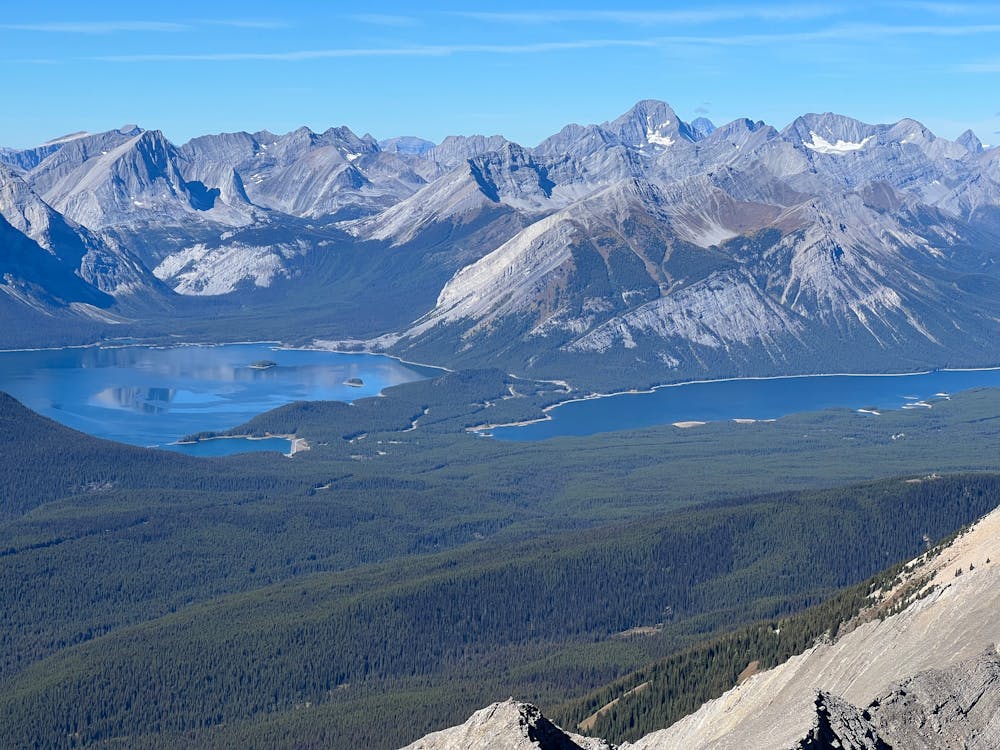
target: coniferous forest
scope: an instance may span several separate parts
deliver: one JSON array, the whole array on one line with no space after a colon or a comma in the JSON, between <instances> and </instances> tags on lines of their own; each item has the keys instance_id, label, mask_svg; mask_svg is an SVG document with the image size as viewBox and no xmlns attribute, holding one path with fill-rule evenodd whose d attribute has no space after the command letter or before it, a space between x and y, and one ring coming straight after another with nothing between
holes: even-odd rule
<instances>
[{"instance_id":1,"label":"coniferous forest","mask_svg":"<svg viewBox=\"0 0 1000 750\"><path fill-rule=\"evenodd\" d=\"M207 460L115 444L70 431L1 396L0 572L4 601L0 674L0 745L13 747L198 746L397 747L511 694L537 702L569 727L640 683L653 685L598 716L593 730L618 741L664 725L729 687L751 660L772 665L831 631L856 611L868 580L994 508L1000 498L999 401L992 391L969 392L928 411L887 413L876 421L845 411L800 415L769 424L712 424L688 431L669 428L531 443L499 443L465 431L484 422L485 406L511 386L502 372L459 372L390 389L385 396L354 403L296 403L261 416L233 434L293 433L310 441L310 449L293 457L262 453ZM522 399L499 402L511 414L531 415L555 396L543 383L530 390L521 382ZM768 638L779 621L781 638Z\"/></svg>"}]
</instances>

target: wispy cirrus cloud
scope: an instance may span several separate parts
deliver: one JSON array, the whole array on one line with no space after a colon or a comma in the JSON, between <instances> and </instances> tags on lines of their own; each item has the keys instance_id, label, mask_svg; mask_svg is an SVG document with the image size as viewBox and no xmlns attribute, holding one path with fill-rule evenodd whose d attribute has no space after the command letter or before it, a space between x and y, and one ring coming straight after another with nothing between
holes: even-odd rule
<instances>
[{"instance_id":1,"label":"wispy cirrus cloud","mask_svg":"<svg viewBox=\"0 0 1000 750\"><path fill-rule=\"evenodd\" d=\"M241 52L215 53L114 55L89 58L96 61L126 63L159 62L295 61L347 58L382 57L442 57L461 54L490 54L511 55L618 47L656 47L657 42L649 40L596 39L562 42L546 42L516 45L495 45L483 44L461 45L432 45L407 47L343 48L274 52Z\"/></svg>"},{"instance_id":2,"label":"wispy cirrus cloud","mask_svg":"<svg viewBox=\"0 0 1000 750\"><path fill-rule=\"evenodd\" d=\"M956 72L967 73L1000 73L1000 59L992 60L964 63L956 65L954 68ZM1000 117L1000 112L996 116Z\"/></svg>"},{"instance_id":3,"label":"wispy cirrus cloud","mask_svg":"<svg viewBox=\"0 0 1000 750\"><path fill-rule=\"evenodd\" d=\"M193 25L221 26L224 27L261 30L288 28L292 25L288 21L269 19L211 19L192 22Z\"/></svg>"},{"instance_id":4,"label":"wispy cirrus cloud","mask_svg":"<svg viewBox=\"0 0 1000 750\"><path fill-rule=\"evenodd\" d=\"M691 24L702 24L751 19L770 21L815 19L839 14L843 12L835 7L823 4L744 6L682 9L654 11L610 10L547 10L516 12L494 12L460 11L452 14L464 18L489 22L502 22L519 24L582 23L612 23L624 25Z\"/></svg>"},{"instance_id":5,"label":"wispy cirrus cloud","mask_svg":"<svg viewBox=\"0 0 1000 750\"><path fill-rule=\"evenodd\" d=\"M121 33L170 33L187 32L206 27L223 27L253 29L271 29L288 27L289 24L283 21L268 19L200 19L187 21L141 21L119 20L53 22L9 24L0 22L0 30L61 34L106 35Z\"/></svg>"},{"instance_id":6,"label":"wispy cirrus cloud","mask_svg":"<svg viewBox=\"0 0 1000 750\"><path fill-rule=\"evenodd\" d=\"M18 58L14 59L4 60L2 62L6 64L19 65L28 65L49 66L62 64L65 61L53 58Z\"/></svg>"},{"instance_id":7,"label":"wispy cirrus cloud","mask_svg":"<svg viewBox=\"0 0 1000 750\"><path fill-rule=\"evenodd\" d=\"M419 19L411 16L384 14L373 13L369 14L354 14L348 17L352 20L363 23L381 26L392 27L412 27L420 24Z\"/></svg>"},{"instance_id":8,"label":"wispy cirrus cloud","mask_svg":"<svg viewBox=\"0 0 1000 750\"><path fill-rule=\"evenodd\" d=\"M822 41L867 41L884 39L890 37L922 36L931 37L958 37L1000 34L1000 24L986 24L957 26L936 25L849 24L811 30L754 34L720 35L678 35L656 38L660 43L726 46L753 46L786 43Z\"/></svg>"},{"instance_id":9,"label":"wispy cirrus cloud","mask_svg":"<svg viewBox=\"0 0 1000 750\"><path fill-rule=\"evenodd\" d=\"M191 26L187 24L174 22L132 21L113 20L113 21L50 22L30 24L0 24L0 29L14 31L21 31L47 33L88 34L94 35L127 32L180 32L190 30Z\"/></svg>"},{"instance_id":10,"label":"wispy cirrus cloud","mask_svg":"<svg viewBox=\"0 0 1000 750\"><path fill-rule=\"evenodd\" d=\"M849 24L809 30L752 34L676 35L634 38L611 38L540 42L516 44L449 44L381 47L332 48L279 51L236 51L232 52L154 53L94 56L85 59L113 63L263 61L288 62L342 58L415 57L442 57L467 54L506 55L526 55L601 48L636 48L661 49L695 47L746 47L826 41L862 42L901 36L957 37L979 35L1000 34L1000 24L956 25ZM989 61L959 66L963 72L994 72L998 64Z\"/></svg>"},{"instance_id":11,"label":"wispy cirrus cloud","mask_svg":"<svg viewBox=\"0 0 1000 750\"><path fill-rule=\"evenodd\" d=\"M891 7L943 16L964 16L995 12L995 7L966 3L939 2L918 0L897 0L888 4Z\"/></svg>"}]
</instances>

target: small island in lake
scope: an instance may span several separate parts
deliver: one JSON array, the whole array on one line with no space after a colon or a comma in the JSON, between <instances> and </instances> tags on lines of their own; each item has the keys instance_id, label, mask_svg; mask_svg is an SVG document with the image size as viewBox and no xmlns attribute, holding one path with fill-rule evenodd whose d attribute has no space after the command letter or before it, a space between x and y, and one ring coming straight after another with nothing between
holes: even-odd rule
<instances>
[{"instance_id":1,"label":"small island in lake","mask_svg":"<svg viewBox=\"0 0 1000 750\"><path fill-rule=\"evenodd\" d=\"M249 367L252 369L264 370L273 368L277 366L277 362L270 360L259 360L250 364Z\"/></svg>"},{"instance_id":2,"label":"small island in lake","mask_svg":"<svg viewBox=\"0 0 1000 750\"><path fill-rule=\"evenodd\" d=\"M352 377L344 381L344 385L355 387L361 387L365 385L362 379L357 377Z\"/></svg>"}]
</instances>

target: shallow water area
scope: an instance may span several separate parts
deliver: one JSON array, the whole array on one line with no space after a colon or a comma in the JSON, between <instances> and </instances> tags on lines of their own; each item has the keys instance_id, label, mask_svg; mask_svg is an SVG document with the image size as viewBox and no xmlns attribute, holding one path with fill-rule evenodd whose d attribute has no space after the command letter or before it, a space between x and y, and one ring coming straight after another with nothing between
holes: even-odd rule
<instances>
[{"instance_id":1,"label":"shallow water area","mask_svg":"<svg viewBox=\"0 0 1000 750\"><path fill-rule=\"evenodd\" d=\"M548 411L549 419L524 425L494 428L491 432L498 440L531 441L563 436L580 436L666 424L695 429L700 423L726 420L753 421L777 418L791 414L833 408L852 408L871 418L877 418L879 410L933 408L933 402L963 390L980 387L1000 387L1000 369L942 370L924 373L891 375L821 375L695 382L661 387L652 391L620 394L567 402Z\"/></svg>"},{"instance_id":2,"label":"shallow water area","mask_svg":"<svg viewBox=\"0 0 1000 750\"><path fill-rule=\"evenodd\" d=\"M94 347L47 350L0 352L0 387L32 409L63 424L89 434L131 444L165 448L195 455L216 455L265 450L290 451L290 441L279 437L268 440L224 439L176 445L178 439L198 432L227 430L263 412L297 400L351 400L379 394L384 388L430 376L436 370L377 355L282 349L267 343L208 346L190 345L170 347L130 346L111 348Z\"/></svg>"}]
</instances>

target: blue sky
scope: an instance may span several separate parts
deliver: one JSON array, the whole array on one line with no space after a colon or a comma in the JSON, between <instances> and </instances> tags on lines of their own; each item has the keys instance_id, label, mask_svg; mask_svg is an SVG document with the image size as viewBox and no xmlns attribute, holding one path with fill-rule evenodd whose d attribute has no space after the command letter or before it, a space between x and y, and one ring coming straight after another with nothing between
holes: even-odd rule
<instances>
[{"instance_id":1,"label":"blue sky","mask_svg":"<svg viewBox=\"0 0 1000 750\"><path fill-rule=\"evenodd\" d=\"M641 98L664 99L686 120L705 114L718 124L744 115L782 127L799 114L832 110L874 123L914 117L948 138L970 127L986 142L1000 143L1000 3L954 3L895 0L860 2L591 3L297 2L66 2L50 0L7 7L0 22L0 68L6 101L0 111L0 144L22 148L75 130L106 130L129 122L162 130L177 144L201 133L265 129L281 133L304 124L318 130L342 124L380 138L409 133L437 141L449 134L498 133L530 146L570 122L589 123L613 119Z\"/></svg>"}]
</instances>

